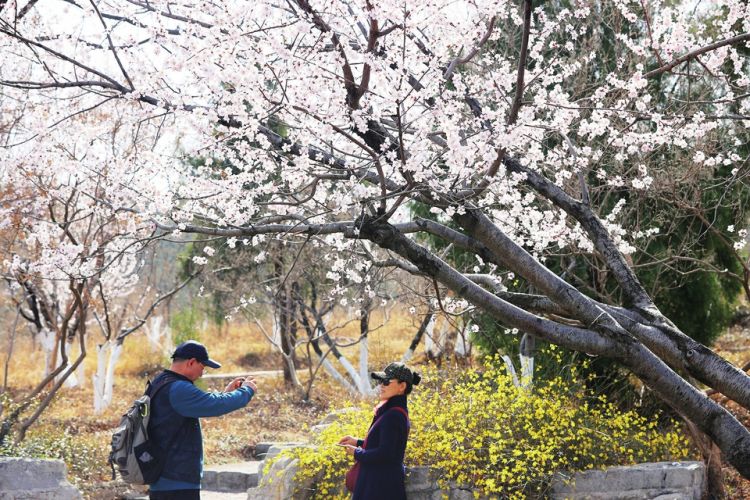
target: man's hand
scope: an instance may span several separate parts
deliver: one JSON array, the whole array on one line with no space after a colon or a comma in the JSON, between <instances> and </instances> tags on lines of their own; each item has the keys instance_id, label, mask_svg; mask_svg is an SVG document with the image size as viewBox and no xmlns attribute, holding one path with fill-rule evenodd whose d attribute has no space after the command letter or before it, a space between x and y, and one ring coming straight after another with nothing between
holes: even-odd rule
<instances>
[{"instance_id":1,"label":"man's hand","mask_svg":"<svg viewBox=\"0 0 750 500\"><path fill-rule=\"evenodd\" d=\"M241 386L243 386L248 387L252 389L254 393L257 393L257 385L255 379L248 376L244 380L241 384Z\"/></svg>"},{"instance_id":2,"label":"man's hand","mask_svg":"<svg viewBox=\"0 0 750 500\"><path fill-rule=\"evenodd\" d=\"M225 387L224 392L230 392L235 390L239 388L245 379L244 377L238 377L233 380Z\"/></svg>"},{"instance_id":3,"label":"man's hand","mask_svg":"<svg viewBox=\"0 0 750 500\"><path fill-rule=\"evenodd\" d=\"M225 387L224 392L230 392L236 390L242 386L250 387L254 391L252 392L257 392L257 386L254 378L246 377L238 377L233 380Z\"/></svg>"},{"instance_id":4,"label":"man's hand","mask_svg":"<svg viewBox=\"0 0 750 500\"><path fill-rule=\"evenodd\" d=\"M339 443L337 444L343 445L347 445L356 447L357 443L357 438L350 436L347 435L340 439Z\"/></svg>"}]
</instances>

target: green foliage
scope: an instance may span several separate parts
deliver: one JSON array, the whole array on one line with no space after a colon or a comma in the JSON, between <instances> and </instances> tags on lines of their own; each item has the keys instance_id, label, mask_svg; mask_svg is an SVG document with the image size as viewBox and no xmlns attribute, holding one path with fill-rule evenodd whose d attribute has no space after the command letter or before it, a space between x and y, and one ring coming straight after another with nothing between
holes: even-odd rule
<instances>
[{"instance_id":1,"label":"green foliage","mask_svg":"<svg viewBox=\"0 0 750 500\"><path fill-rule=\"evenodd\" d=\"M655 415L645 417L633 411L622 411L604 396L596 396L585 389L580 368L573 364L567 372L528 391L514 386L498 357L488 359L482 370L466 372L451 379L433 369L426 370L423 385L411 395L409 404L412 427L405 460L407 466L429 466L440 470L443 486L452 481L471 486L494 498L519 498L543 494L554 474L560 470L575 471L634 462L685 459L688 455L688 444L676 423L671 422L668 428L661 427ZM288 451L281 455L299 459L298 484L314 478L316 485L315 498L347 498L341 488L344 473L350 465L350 458L334 444L344 435L364 436L373 411L364 403L352 411L342 414L337 421L314 437L313 446ZM559 348L551 346L546 354L562 362Z\"/></svg>"},{"instance_id":2,"label":"green foliage","mask_svg":"<svg viewBox=\"0 0 750 500\"><path fill-rule=\"evenodd\" d=\"M77 485L99 478L102 467L106 466L106 454L99 443L94 440L71 435L66 429L59 434L51 434L47 432L32 433L19 444L13 444L11 440L7 440L0 448L0 456L42 459L58 459L64 461L67 467L73 483Z\"/></svg>"},{"instance_id":3,"label":"green foliage","mask_svg":"<svg viewBox=\"0 0 750 500\"><path fill-rule=\"evenodd\" d=\"M178 345L188 340L193 340L200 341L201 333L198 326L202 316L200 312L194 304L179 311L171 316L170 321L170 328L172 332L173 344Z\"/></svg>"}]
</instances>

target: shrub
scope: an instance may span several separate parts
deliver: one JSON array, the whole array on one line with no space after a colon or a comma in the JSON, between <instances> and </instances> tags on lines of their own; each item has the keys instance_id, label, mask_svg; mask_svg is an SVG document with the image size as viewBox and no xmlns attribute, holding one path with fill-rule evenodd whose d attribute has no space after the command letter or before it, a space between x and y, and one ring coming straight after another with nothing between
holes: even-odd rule
<instances>
[{"instance_id":1,"label":"shrub","mask_svg":"<svg viewBox=\"0 0 750 500\"><path fill-rule=\"evenodd\" d=\"M622 412L604 396L587 393L574 365L570 372L552 379L528 391L513 385L498 357L488 359L483 370L466 372L450 379L432 369L425 371L425 384L411 395L409 405L412 428L405 458L407 466L429 466L443 471L441 481L471 485L492 497L521 498L543 494L555 472L563 470L574 471L634 462L684 459L688 453L688 443L674 421L667 430L658 428L656 416L644 417L633 411ZM340 418L314 438L313 447L294 449L284 453L300 460L298 483L316 477L317 498L345 497L341 491L344 473L350 465L350 458L334 444L345 434L364 436L373 411L363 404Z\"/></svg>"},{"instance_id":2,"label":"shrub","mask_svg":"<svg viewBox=\"0 0 750 500\"><path fill-rule=\"evenodd\" d=\"M7 456L42 459L60 459L66 463L71 481L74 485L79 486L85 482L100 478L102 468L107 464L107 456L106 451L96 439L83 439L78 436L73 436L66 430L58 434L47 432L32 433L19 444L13 444L9 439L0 448L0 456Z\"/></svg>"}]
</instances>

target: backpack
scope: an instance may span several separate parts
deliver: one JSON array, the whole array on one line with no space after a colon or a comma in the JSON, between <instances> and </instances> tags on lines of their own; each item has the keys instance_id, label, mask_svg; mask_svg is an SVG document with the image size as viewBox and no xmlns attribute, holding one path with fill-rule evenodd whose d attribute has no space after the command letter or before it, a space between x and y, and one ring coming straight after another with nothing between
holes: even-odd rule
<instances>
[{"instance_id":1,"label":"backpack","mask_svg":"<svg viewBox=\"0 0 750 500\"><path fill-rule=\"evenodd\" d=\"M137 399L122 417L112 436L109 463L112 470L112 479L116 479L115 465L122 479L127 483L142 485L156 483L163 469L165 454L149 437L148 428L150 417L151 401L162 388L179 379L168 374L162 378L157 384L153 384L149 381L144 395Z\"/></svg>"}]
</instances>

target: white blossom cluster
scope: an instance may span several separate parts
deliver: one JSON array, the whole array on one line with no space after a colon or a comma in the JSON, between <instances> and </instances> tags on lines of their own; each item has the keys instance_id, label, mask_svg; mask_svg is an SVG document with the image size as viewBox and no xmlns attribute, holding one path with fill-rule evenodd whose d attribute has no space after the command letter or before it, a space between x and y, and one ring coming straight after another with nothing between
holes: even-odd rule
<instances>
[{"instance_id":1,"label":"white blossom cluster","mask_svg":"<svg viewBox=\"0 0 750 500\"><path fill-rule=\"evenodd\" d=\"M299 2L268 0L209 2L104 0L96 3L103 18L89 4L58 1L33 10L15 24L18 36L0 37L2 82L91 82L86 85L3 85L1 100L5 146L0 150L2 186L15 194L2 207L1 230L19 230L17 256L2 263L5 273L25 272L54 279L102 273L124 290L135 282L135 255L156 222L180 232L192 225L230 229L277 223L302 226L352 220L383 203L386 210L398 208L400 190L415 189L436 199L448 199L480 182L500 153L543 175L572 196L581 197L579 177L592 174L611 190L654 191L669 174L653 160L666 151L679 151L699 168L739 165L746 160L733 151L713 151L709 141L737 96L750 87L747 62L731 44L706 53L700 60L700 70L727 77L714 79L711 112L676 113L673 101L649 87L648 60L669 62L688 52L750 30L748 5L738 0L713 1L699 17L683 6L653 1L646 30L639 1L581 2L550 17L541 6L533 10L525 86L516 120L508 121L516 92L518 54L514 39L524 22L516 1L457 2L450 0L311 2L312 14ZM506 234L540 258L547 251L593 251L593 245L567 215L524 186L526 179L500 165L484 191L470 202L483 208ZM587 30L611 9L628 25L616 36L619 46L609 74L601 75ZM333 251L327 279L366 282L365 262L341 253L355 248L357 242L337 232L318 237ZM636 252L636 239L658 234L658 226L632 234L624 218L628 201L622 196L601 218L623 254ZM445 221L465 209L466 202L456 197L454 203L434 204L432 214ZM378 151L365 142L372 121L380 124L386 135ZM261 243L265 235L247 236L237 233L225 240L228 248ZM217 249L210 244L192 259L196 265L207 265ZM372 21L383 34L369 51L367 34ZM350 99L366 77L368 87L353 106ZM11 0L1 16L7 19L19 7ZM480 44L485 44L467 63L458 62ZM468 305L457 302L442 305L458 312ZM666 84L680 85L679 76L665 75ZM596 84L573 86L567 83L589 78ZM743 99L739 112L750 112L750 100ZM482 112L473 112L467 97L480 104ZM49 214L77 221L67 226ZM746 233L737 232L737 245L744 245ZM729 127L747 127L748 120L738 120ZM84 224L82 220L96 221L94 233ZM267 256L261 251L253 259L261 264Z\"/></svg>"}]
</instances>

